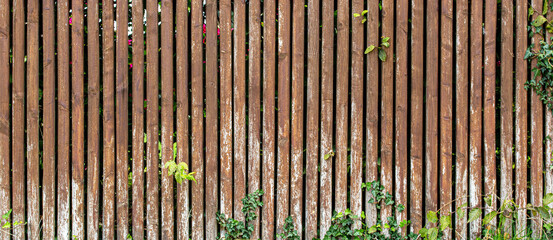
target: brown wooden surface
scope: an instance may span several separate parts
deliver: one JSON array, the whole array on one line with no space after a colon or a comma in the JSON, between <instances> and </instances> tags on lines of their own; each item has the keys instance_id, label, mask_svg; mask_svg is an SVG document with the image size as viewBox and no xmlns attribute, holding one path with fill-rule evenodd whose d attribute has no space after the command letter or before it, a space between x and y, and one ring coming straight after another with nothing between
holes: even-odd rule
<instances>
[{"instance_id":1,"label":"brown wooden surface","mask_svg":"<svg viewBox=\"0 0 553 240\"><path fill-rule=\"evenodd\" d=\"M334 102L334 77L333 73L334 67L334 2L330 0L322 0L322 25L325 26L322 30L321 51L321 96L320 135L320 153L318 161L307 159L307 183L306 220L306 234L305 239L311 239L317 236L317 220L313 212L317 210L317 202L313 201L319 199L319 211L320 237L323 238L330 226L332 214L332 201L333 191L332 178L334 157L330 156L334 153L333 143L334 113L333 100ZM314 21L309 19L317 17L313 12L320 8L316 5L312 7L308 4L308 21ZM320 26L318 22L309 23L308 31L308 35L312 38L316 38L315 34L309 34L313 28ZM309 186L317 185L318 165L320 161L320 179L319 188L309 190ZM318 74L314 72L312 77L316 79ZM312 196L317 194L318 189L318 197ZM311 41L317 41L317 39L311 39Z\"/></svg>"},{"instance_id":2,"label":"brown wooden surface","mask_svg":"<svg viewBox=\"0 0 553 240\"><path fill-rule=\"evenodd\" d=\"M473 1L471 2L470 49L470 107L469 126L470 132L469 143L470 155L469 162L470 166L469 171L469 208L481 207L482 200L481 196L482 192L482 102L482 96L483 92L482 75L483 64L482 59L482 33L479 28L482 24L483 10L482 2ZM480 218L470 223L469 230L470 233L469 238L474 238L480 234L481 230L481 220Z\"/></svg>"},{"instance_id":3,"label":"brown wooden surface","mask_svg":"<svg viewBox=\"0 0 553 240\"><path fill-rule=\"evenodd\" d=\"M39 1L35 0L27 1L27 30L27 37L26 42L27 46L26 77L26 135L27 177L26 192L27 198L26 209L27 207L26 217L27 225L26 234L28 239L36 239L40 237L40 181L39 179L40 175L39 154L40 150L39 139L39 131L40 126L39 117L40 113L39 108L39 17Z\"/></svg>"},{"instance_id":4,"label":"brown wooden surface","mask_svg":"<svg viewBox=\"0 0 553 240\"><path fill-rule=\"evenodd\" d=\"M499 186L501 203L502 204L507 200L513 200L513 142L513 69L514 52L513 45L513 21L514 17L513 12L513 0L502 1L501 8L501 50L499 64L500 71L501 101L501 118L500 122L501 126L500 159L500 181L501 185ZM505 221L506 232L511 231L512 221Z\"/></svg>"},{"instance_id":5,"label":"brown wooden surface","mask_svg":"<svg viewBox=\"0 0 553 240\"><path fill-rule=\"evenodd\" d=\"M56 225L56 151L56 98L56 60L55 51L56 53L55 42L56 33L55 26L55 5L53 0L43 1L42 10L43 22L43 59L42 63L44 79L43 104L43 158L42 199L43 203L42 207L43 223L43 238L48 239L53 239L56 235L55 229ZM3 140L0 136L0 142L4 142L9 143L9 138ZM3 58L3 53L0 49L0 57ZM5 103L0 103L1 110ZM8 87L1 86L2 91ZM0 158L2 158L2 150L0 150ZM9 207L9 201L4 206ZM0 149L9 149L0 146ZM3 168L4 165L0 167L0 172ZM1 207L0 212L5 212ZM0 113L1 119L4 113ZM0 124L4 122L0 119ZM5 126L9 129L9 124ZM1 77L6 75L0 74ZM5 93L0 93L1 96ZM3 196L10 196L1 194ZM0 130L0 133L4 131Z\"/></svg>"},{"instance_id":6,"label":"brown wooden surface","mask_svg":"<svg viewBox=\"0 0 553 240\"><path fill-rule=\"evenodd\" d=\"M275 222L274 218L275 210L275 163L277 159L275 152L275 138L276 133L275 122L275 106L276 76L276 36L276 2L272 1L263 1L263 64L262 91L263 95L262 99L263 103L262 108L262 146L263 150L262 155L262 188L264 192L262 199L264 204L262 208L261 223L261 229L260 233L261 239L273 239L275 236Z\"/></svg>"},{"instance_id":7,"label":"brown wooden surface","mask_svg":"<svg viewBox=\"0 0 553 240\"><path fill-rule=\"evenodd\" d=\"M252 193L262 188L261 175L261 108L261 45L261 18L260 13L261 9L260 0L251 0L249 7L249 38L248 65L248 73L249 81L248 92L249 96L248 101L248 115L249 119L248 130L248 172L247 176L248 186L248 193ZM252 223L254 226L254 230L251 237L258 240L260 236L260 228L261 218L259 217ZM257 210L255 215L260 216L260 210Z\"/></svg>"},{"instance_id":8,"label":"brown wooden surface","mask_svg":"<svg viewBox=\"0 0 553 240\"><path fill-rule=\"evenodd\" d=\"M103 59L102 76L103 98L102 102L103 112L103 121L102 125L103 129L103 176L102 180L103 184L103 201L102 238L115 239L115 146L115 104L114 99L115 95L115 64L114 60L115 55L114 48L114 13L112 4L106 4L110 1L102 0L102 20L103 24L102 33L103 38L102 43Z\"/></svg>"},{"instance_id":9,"label":"brown wooden surface","mask_svg":"<svg viewBox=\"0 0 553 240\"><path fill-rule=\"evenodd\" d=\"M144 177L144 161L145 157L144 150L144 62L144 35L143 31L133 31L131 40L132 50L132 78L131 82L132 100L132 183L132 197L131 195L132 207L131 213L132 235L133 239L144 240L144 195L145 193L144 188L145 184ZM132 22L133 26L142 26L144 17L144 8L142 0L136 0L132 2Z\"/></svg>"},{"instance_id":10,"label":"brown wooden surface","mask_svg":"<svg viewBox=\"0 0 553 240\"><path fill-rule=\"evenodd\" d=\"M159 194L159 162L159 101L158 71L159 64L158 59L159 55L158 32L158 24L147 24L146 31L146 88L146 132L147 136L146 149L146 206L146 238L151 239L158 239L160 236L160 220L159 211L160 205ZM158 23L157 2L153 1L146 1L146 19L147 23Z\"/></svg>"},{"instance_id":11,"label":"brown wooden surface","mask_svg":"<svg viewBox=\"0 0 553 240\"><path fill-rule=\"evenodd\" d=\"M551 153L553 150L553 139L551 138L553 135L553 110L548 108L544 105L543 107L545 116L544 131L544 153L545 158L544 175L544 194L551 193L553 192L553 171L551 171L553 164L553 154L547 154L548 152ZM545 31L545 41L551 45L553 34L548 31ZM548 19L553 19L553 12L548 11L545 17ZM514 56L511 49L511 57ZM511 60L511 66L512 64L512 58ZM512 131L512 125L511 127L511 133ZM511 181L511 187L512 185L512 179Z\"/></svg>"},{"instance_id":12,"label":"brown wooden surface","mask_svg":"<svg viewBox=\"0 0 553 240\"><path fill-rule=\"evenodd\" d=\"M289 216L289 205L290 175L290 101L290 54L291 50L290 39L291 33L290 2L286 1L279 1L277 9L278 21L278 45L277 49L278 79L278 108L278 121L277 161L277 167L276 171L277 175L276 210L276 233L281 234L284 230L283 228L285 219Z\"/></svg>"},{"instance_id":13,"label":"brown wooden surface","mask_svg":"<svg viewBox=\"0 0 553 240\"><path fill-rule=\"evenodd\" d=\"M167 168L163 167L168 161L174 161L173 156L173 94L173 40L174 36L173 15L173 0L163 0L161 3L161 57L161 133L161 162L162 166L161 189L161 239L174 239L174 196L173 189L174 176L169 176Z\"/></svg>"},{"instance_id":14,"label":"brown wooden surface","mask_svg":"<svg viewBox=\"0 0 553 240\"><path fill-rule=\"evenodd\" d=\"M423 173L424 160L423 162L424 138L424 72L424 4L423 0L412 1L411 44L411 87L410 110L411 116L410 123L411 130L410 134L411 138L410 166L411 170L410 184L410 212L409 219L411 220L410 231L415 233L424 226L423 220L425 216L423 205L424 195L423 188L424 184ZM376 58L376 54L373 54L374 58Z\"/></svg>"},{"instance_id":15,"label":"brown wooden surface","mask_svg":"<svg viewBox=\"0 0 553 240\"><path fill-rule=\"evenodd\" d=\"M176 163L185 162L190 168L190 161L189 142L190 138L189 121L189 87L190 77L189 60L188 56L190 51L189 34L188 1L177 1L175 13L176 15L176 46L175 50L176 54L176 102L177 100L176 125L177 156ZM176 239L190 239L190 220L189 216L190 206L190 182L185 181L177 186L177 204L176 209L177 213L176 220Z\"/></svg>"},{"instance_id":16,"label":"brown wooden surface","mask_svg":"<svg viewBox=\"0 0 553 240\"><path fill-rule=\"evenodd\" d=\"M87 78L88 84L87 89L87 93L88 102L86 111L88 112L87 117L87 141L86 180L87 184L86 207L86 236L90 239L99 239L100 193L100 137L100 92L100 63L99 10L98 0L87 1L87 27L88 31L87 38L87 67Z\"/></svg>"},{"instance_id":17,"label":"brown wooden surface","mask_svg":"<svg viewBox=\"0 0 553 240\"><path fill-rule=\"evenodd\" d=\"M439 15L438 0L432 0L427 2L426 25L426 111L426 151L425 156L426 170L425 189L426 187L425 200L425 206L424 213L431 211L435 211L439 208L438 203L438 150L438 109L439 73L438 69L439 63L439 51L436 51L436 46L439 46Z\"/></svg>"},{"instance_id":18,"label":"brown wooden surface","mask_svg":"<svg viewBox=\"0 0 553 240\"><path fill-rule=\"evenodd\" d=\"M299 1L294 1L292 5L292 48L291 52L292 62L291 79L292 83L291 128L291 153L290 186L290 215L293 219L294 226L298 229L303 229L303 201L304 197L303 188L304 184L303 179L304 163L303 146L304 136L304 114L306 111L308 115L309 126L313 126L310 131L306 136L306 157L318 162L319 118L319 80L318 76L319 58L319 45L318 41L315 42L316 46L312 46L309 42L307 51L314 51L308 55L307 60L311 59L311 64L316 64L317 70L317 78L307 78L309 87L307 97L308 104L311 103L309 109L313 109L311 113L305 110L304 103L304 89L303 84L305 80L305 39L306 39L305 32L307 28L305 25L305 12L306 8L303 2ZM315 36L319 36L319 28L314 28L318 31ZM319 4L319 1L311 1L314 3ZM308 40L316 39L307 37ZM316 182L313 187L317 188Z\"/></svg>"},{"instance_id":19,"label":"brown wooden surface","mask_svg":"<svg viewBox=\"0 0 553 240\"><path fill-rule=\"evenodd\" d=\"M12 45L13 62L12 77L12 132L12 203L12 222L21 222L25 221L25 200L26 193L25 188L26 184L25 179L25 148L26 144L25 139L25 20L25 3L21 0L14 0L12 7L13 28ZM13 237L21 239L25 237L25 228L19 227L12 230ZM66 186L69 187L69 180ZM69 205L66 210L69 211Z\"/></svg>"},{"instance_id":20,"label":"brown wooden surface","mask_svg":"<svg viewBox=\"0 0 553 240\"><path fill-rule=\"evenodd\" d=\"M11 131L10 120L10 38L11 34L10 29L10 0L2 0L0 3L0 96L0 212L8 212L11 208L11 203L10 199L11 195L10 168L10 133ZM50 173L43 184L54 193L55 191L52 179L56 179L53 171L50 171L52 162L45 162L45 167L46 173ZM53 236L54 229L51 224L56 222L52 218L53 214L48 220L45 230L45 236ZM51 90L54 85L50 82L54 81L52 75L53 68L45 68L45 78L51 83L47 85L47 89ZM51 212L55 211L55 200L53 200L54 195L52 194L44 206L47 210ZM8 233L0 233L0 239L11 239ZM49 134L49 136L55 135L51 127L45 130L45 134ZM55 126L52 121L56 121L50 117L45 117L45 121L49 122L51 126ZM54 140L45 141L45 146L55 146ZM54 154L50 149L44 157L50 159ZM45 39L52 39L53 35L45 34ZM47 17L51 17L52 11L45 12ZM52 99L51 95L47 95L45 91L45 98ZM0 224L5 224L8 220L1 220ZM44 6L50 6L51 2L46 2ZM53 108L53 105L48 105L49 109ZM45 58L49 55L45 51ZM52 27L55 25L49 22ZM51 101L47 103L53 104Z\"/></svg>"},{"instance_id":21,"label":"brown wooden surface","mask_svg":"<svg viewBox=\"0 0 553 240\"><path fill-rule=\"evenodd\" d=\"M456 35L457 35L455 43L456 47L456 69L454 75L456 79L455 94L456 98L454 104L456 113L455 132L455 187L455 198L459 200L455 204L456 208L464 205L468 205L468 196L469 182L468 178L469 168L469 95L469 40L468 36L469 32L469 1L465 0L456 1ZM456 214L455 217L456 226L454 234L456 238L468 238L468 229L467 222L468 218L466 214ZM466 213L466 206L462 208Z\"/></svg>"}]
</instances>

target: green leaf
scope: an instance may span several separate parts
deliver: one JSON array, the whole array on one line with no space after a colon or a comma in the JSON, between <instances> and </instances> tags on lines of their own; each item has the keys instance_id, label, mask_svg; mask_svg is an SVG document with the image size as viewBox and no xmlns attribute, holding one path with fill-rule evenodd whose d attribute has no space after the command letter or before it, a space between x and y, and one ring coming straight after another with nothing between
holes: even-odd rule
<instances>
[{"instance_id":1,"label":"green leaf","mask_svg":"<svg viewBox=\"0 0 553 240\"><path fill-rule=\"evenodd\" d=\"M365 23L367 20L365 17L361 22L361 23Z\"/></svg>"},{"instance_id":2,"label":"green leaf","mask_svg":"<svg viewBox=\"0 0 553 240\"><path fill-rule=\"evenodd\" d=\"M375 49L375 46L373 45L371 45L367 47L364 53L367 54L371 52ZM326 155L324 156L326 157ZM326 158L324 159L326 160Z\"/></svg>"},{"instance_id":3,"label":"green leaf","mask_svg":"<svg viewBox=\"0 0 553 240\"><path fill-rule=\"evenodd\" d=\"M531 47L528 47L524 56L525 61L526 60L532 57L533 55L532 50L531 52Z\"/></svg>"},{"instance_id":4,"label":"green leaf","mask_svg":"<svg viewBox=\"0 0 553 240\"><path fill-rule=\"evenodd\" d=\"M368 12L368 10L363 10L361 15L366 15Z\"/></svg>"},{"instance_id":5,"label":"green leaf","mask_svg":"<svg viewBox=\"0 0 553 240\"><path fill-rule=\"evenodd\" d=\"M553 202L553 193L547 193L544 198L543 200L544 204L544 205L548 205Z\"/></svg>"},{"instance_id":6,"label":"green leaf","mask_svg":"<svg viewBox=\"0 0 553 240\"><path fill-rule=\"evenodd\" d=\"M375 233L377 230L377 229L376 225L372 226L371 226L368 231L369 234Z\"/></svg>"},{"instance_id":7,"label":"green leaf","mask_svg":"<svg viewBox=\"0 0 553 240\"><path fill-rule=\"evenodd\" d=\"M389 41L390 37L382 37L382 43L387 43Z\"/></svg>"},{"instance_id":8,"label":"green leaf","mask_svg":"<svg viewBox=\"0 0 553 240\"><path fill-rule=\"evenodd\" d=\"M483 221L483 225L486 225L492 221L497 216L498 212L497 211L493 211L485 215Z\"/></svg>"},{"instance_id":9,"label":"green leaf","mask_svg":"<svg viewBox=\"0 0 553 240\"><path fill-rule=\"evenodd\" d=\"M11 214L12 210L11 208L9 211L2 215L2 218L7 220L8 219L10 214Z\"/></svg>"},{"instance_id":10,"label":"green leaf","mask_svg":"<svg viewBox=\"0 0 553 240\"><path fill-rule=\"evenodd\" d=\"M2 228L7 229L5 228L10 228L11 226L10 222L6 222L2 227Z\"/></svg>"},{"instance_id":11,"label":"green leaf","mask_svg":"<svg viewBox=\"0 0 553 240\"><path fill-rule=\"evenodd\" d=\"M386 56L387 56L385 51L383 49L379 49L379 53L378 55L380 60L384 62L385 60L386 62Z\"/></svg>"},{"instance_id":12,"label":"green leaf","mask_svg":"<svg viewBox=\"0 0 553 240\"><path fill-rule=\"evenodd\" d=\"M449 215L445 215L440 217L440 230L443 231L447 228L449 228L451 225L451 216Z\"/></svg>"},{"instance_id":13,"label":"green leaf","mask_svg":"<svg viewBox=\"0 0 553 240\"><path fill-rule=\"evenodd\" d=\"M427 235L429 240L436 240L438 237L438 229L436 228L430 228L428 231Z\"/></svg>"},{"instance_id":14,"label":"green leaf","mask_svg":"<svg viewBox=\"0 0 553 240\"><path fill-rule=\"evenodd\" d=\"M472 209L469 213L469 217L468 222L469 223L477 219L481 216L482 210L478 208L474 208L476 209Z\"/></svg>"},{"instance_id":15,"label":"green leaf","mask_svg":"<svg viewBox=\"0 0 553 240\"><path fill-rule=\"evenodd\" d=\"M534 13L534 9L530 6L528 9L528 18L529 20Z\"/></svg>"},{"instance_id":16,"label":"green leaf","mask_svg":"<svg viewBox=\"0 0 553 240\"><path fill-rule=\"evenodd\" d=\"M438 220L436 212L432 211L428 211L427 216L427 220L433 223L437 223Z\"/></svg>"},{"instance_id":17,"label":"green leaf","mask_svg":"<svg viewBox=\"0 0 553 240\"><path fill-rule=\"evenodd\" d=\"M354 13L353 16L355 17L359 17L362 16L358 13Z\"/></svg>"},{"instance_id":18,"label":"green leaf","mask_svg":"<svg viewBox=\"0 0 553 240\"><path fill-rule=\"evenodd\" d=\"M543 9L542 14L545 15L547 14L548 10L548 0L544 0L543 5Z\"/></svg>"},{"instance_id":19,"label":"green leaf","mask_svg":"<svg viewBox=\"0 0 553 240\"><path fill-rule=\"evenodd\" d=\"M390 45L391 44L387 42L383 42L385 43L382 43L382 46L386 47L387 49Z\"/></svg>"},{"instance_id":20,"label":"green leaf","mask_svg":"<svg viewBox=\"0 0 553 240\"><path fill-rule=\"evenodd\" d=\"M536 27L540 27L541 26L545 23L547 22L547 20L544 16L540 15L532 22L532 26Z\"/></svg>"}]
</instances>

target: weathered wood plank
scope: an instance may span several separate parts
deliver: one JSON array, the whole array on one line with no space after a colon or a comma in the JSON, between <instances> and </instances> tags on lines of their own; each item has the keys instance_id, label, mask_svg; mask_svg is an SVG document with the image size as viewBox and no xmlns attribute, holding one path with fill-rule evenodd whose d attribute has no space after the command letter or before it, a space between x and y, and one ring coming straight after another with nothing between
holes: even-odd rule
<instances>
[{"instance_id":1,"label":"weathered wood plank","mask_svg":"<svg viewBox=\"0 0 553 240\"><path fill-rule=\"evenodd\" d=\"M158 37L159 30L158 24L158 12L157 14L158 5L156 1L146 1L146 22L155 24L147 24L146 31L146 83L147 87L146 94L147 103L146 116L146 132L147 136L146 151L146 190L149 194L146 194L146 226L147 230L146 238L151 239L158 239L160 236L160 232L159 223L160 225L159 206L160 202L159 197L159 127L159 77L158 67L159 69L158 50L159 46Z\"/></svg>"},{"instance_id":2,"label":"weathered wood plank","mask_svg":"<svg viewBox=\"0 0 553 240\"><path fill-rule=\"evenodd\" d=\"M100 96L99 92L100 88L100 73L99 20L98 0L87 1L87 27L88 31L87 38L87 59L88 103L87 109L88 113L87 132L87 188L87 206L86 210L87 218L86 236L90 239L99 239L100 193L100 135L100 113Z\"/></svg>"},{"instance_id":3,"label":"weathered wood plank","mask_svg":"<svg viewBox=\"0 0 553 240\"><path fill-rule=\"evenodd\" d=\"M275 79L276 75L275 67L276 63L276 21L275 16L276 2L272 1L263 1L263 65L263 103L262 107L263 117L263 140L262 144L263 148L262 173L262 187L264 191L261 221L261 239L273 239L275 234L274 220L275 206L275 163L276 159L275 148L275 99L276 83Z\"/></svg>"},{"instance_id":4,"label":"weathered wood plank","mask_svg":"<svg viewBox=\"0 0 553 240\"><path fill-rule=\"evenodd\" d=\"M334 2L330 0L323 0L322 5L322 29L321 52L321 97L320 150L319 161L307 158L307 186L317 185L318 165L320 161L320 171L319 196L321 200L319 204L320 238L324 237L331 224L332 210L332 204L331 197L333 194L332 176L333 170L333 157L329 157L333 154L334 109L333 105L334 97L334 77L333 73L334 65ZM317 198L311 194L317 194L317 188L310 190L308 186L308 201L306 201L306 239L311 239L317 236L317 220L314 213L317 209ZM311 42L319 41L314 28L320 27L320 23L312 18L320 18L315 14L319 9L318 2L313 1L314 5L308 5L308 22L309 20L308 34ZM307 77L317 79L319 73L314 72ZM312 59L311 62L318 60ZM308 67L310 66L308 58Z\"/></svg>"},{"instance_id":5,"label":"weathered wood plank","mask_svg":"<svg viewBox=\"0 0 553 240\"><path fill-rule=\"evenodd\" d=\"M161 3L161 144L161 156L162 166L165 166L166 162L173 161L173 81L173 40L174 36L173 15L173 9L174 5L172 0L163 0ZM168 176L168 168L162 167L161 188L161 225L161 238L170 240L174 238L174 195L173 190L174 176Z\"/></svg>"},{"instance_id":6,"label":"weathered wood plank","mask_svg":"<svg viewBox=\"0 0 553 240\"><path fill-rule=\"evenodd\" d=\"M196 172L196 183L192 184L192 235L192 239L204 239L204 178L205 180L204 171L204 105L203 83L202 50L203 46L202 41L202 26L203 22L202 9L202 0L193 0L191 8L191 36L192 40L191 51L191 60L192 66L191 70L192 92L192 127L192 158L191 171Z\"/></svg>"},{"instance_id":7,"label":"weathered wood plank","mask_svg":"<svg viewBox=\"0 0 553 240\"><path fill-rule=\"evenodd\" d=\"M102 126L103 130L103 208L102 238L111 239L115 238L115 104L114 99L115 95L115 64L114 60L115 55L114 48L114 19L113 4L107 0L102 0L102 28L103 42L102 46L103 54L102 80L103 94L103 122Z\"/></svg>"},{"instance_id":8,"label":"weathered wood plank","mask_svg":"<svg viewBox=\"0 0 553 240\"><path fill-rule=\"evenodd\" d=\"M290 59L291 45L290 38L291 34L290 5L290 1L278 1L278 56L277 60L278 68L278 126L277 173L276 214L276 233L280 235L283 231L284 222L289 213L289 199L290 177L290 86Z\"/></svg>"},{"instance_id":9,"label":"weathered wood plank","mask_svg":"<svg viewBox=\"0 0 553 240\"><path fill-rule=\"evenodd\" d=\"M27 2L27 18L26 23L27 29L27 37L26 42L27 46L26 61L26 128L26 154L27 180L26 189L27 199L26 234L28 239L36 239L40 237L40 182L39 178L40 174L39 155L40 148L39 139L39 130L40 126L39 117L40 113L39 108L39 53L39 2L36 0L31 0Z\"/></svg>"},{"instance_id":10,"label":"weathered wood plank","mask_svg":"<svg viewBox=\"0 0 553 240\"><path fill-rule=\"evenodd\" d=\"M10 124L10 38L11 34L10 29L10 0L2 0L0 3L0 212L7 213L11 208L10 196L11 198L10 168L10 133L11 131ZM48 117L48 122L45 115L45 119L53 128L45 129L50 136L55 135L51 130L55 129L54 122L54 118ZM45 208L55 212L55 200L47 202ZM51 72L53 68L44 68L49 73L44 77L51 81L53 80ZM55 192L55 187L50 184L47 180L44 186L51 190L51 194ZM10 239L10 235L6 233L0 233L0 239ZM50 146L55 146L54 140L44 141ZM49 231L55 231L48 224L45 234ZM54 155L50 149L47 156L45 151L45 158ZM48 223L55 223L55 219L48 218ZM54 36L45 34L45 39L50 39ZM45 2L45 6L50 6L51 2ZM1 220L0 224L5 224L7 220ZM55 84L49 83L48 90ZM48 181L56 176L49 175ZM45 15L49 17L51 12L45 12ZM51 162L47 162L45 168L50 166ZM49 109L54 107L52 105L48 105ZM49 195L53 198L56 195ZM45 54L45 61L47 59Z\"/></svg>"},{"instance_id":11,"label":"weathered wood plank","mask_svg":"<svg viewBox=\"0 0 553 240\"><path fill-rule=\"evenodd\" d=\"M455 142L456 150L455 167L456 175L455 196L457 200L455 207L463 206L468 203L468 192L469 184L468 175L469 165L468 161L469 153L469 110L469 30L469 2L466 0L460 0L456 2L456 58L456 96L455 103L456 109ZM455 232L455 237L463 239L468 237L467 219L467 215L455 214L455 221L456 225ZM463 208L466 213L467 211Z\"/></svg>"},{"instance_id":12,"label":"weathered wood plank","mask_svg":"<svg viewBox=\"0 0 553 240\"><path fill-rule=\"evenodd\" d=\"M553 152L553 142L551 138L553 135L553 111L544 105L545 123L544 136L545 154L544 183L544 194L553 192L553 171L551 171L553 164L553 154L546 154ZM548 31L545 31L545 39L550 45L552 41L553 34ZM546 19L553 19L553 12L548 11L546 15ZM513 50L511 50L509 56L513 57ZM511 32L512 30L512 19L511 21ZM512 58L511 60L511 71L512 69ZM512 175L511 177L511 184L512 182ZM512 41L512 35L510 40ZM513 91L511 86L511 92ZM511 133L512 131L512 126L511 127ZM512 120L510 124L512 125ZM512 73L511 78L512 80ZM511 102L512 105L512 98ZM512 10L511 13L512 16ZM511 46L512 48L512 42Z\"/></svg>"},{"instance_id":13,"label":"weathered wood plank","mask_svg":"<svg viewBox=\"0 0 553 240\"><path fill-rule=\"evenodd\" d=\"M471 38L470 47L470 93L470 122L469 126L470 132L469 149L470 147L469 192L469 207L473 208L477 207L481 207L482 199L482 135L482 81L482 70L483 66L482 57L482 30L481 32L483 8L482 3L477 1L471 1L471 17L470 34ZM470 239L476 238L481 232L481 220L480 218L470 223L469 233L470 231Z\"/></svg>"},{"instance_id":14,"label":"weathered wood plank","mask_svg":"<svg viewBox=\"0 0 553 240\"><path fill-rule=\"evenodd\" d=\"M177 137L177 163L183 162L189 166L190 162L189 143L190 136L189 123L189 84L190 80L189 75L189 51L190 53L189 34L188 1L177 1L176 10L176 64L176 74L177 120ZM181 184L177 185L177 232L176 239L190 239L190 220L189 216L190 206L190 201L189 196L191 182L185 181Z\"/></svg>"}]
</instances>

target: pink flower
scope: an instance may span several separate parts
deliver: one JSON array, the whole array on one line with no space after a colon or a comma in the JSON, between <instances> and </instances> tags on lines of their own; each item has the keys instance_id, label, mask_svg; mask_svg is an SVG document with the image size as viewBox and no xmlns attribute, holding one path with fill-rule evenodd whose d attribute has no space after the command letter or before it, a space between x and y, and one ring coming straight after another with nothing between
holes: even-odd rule
<instances>
[{"instance_id":1,"label":"pink flower","mask_svg":"<svg viewBox=\"0 0 553 240\"><path fill-rule=\"evenodd\" d=\"M69 25L72 25L72 17L70 17L69 20Z\"/></svg>"},{"instance_id":2,"label":"pink flower","mask_svg":"<svg viewBox=\"0 0 553 240\"><path fill-rule=\"evenodd\" d=\"M128 45L131 45L132 43L132 39L129 39L128 41Z\"/></svg>"},{"instance_id":3,"label":"pink flower","mask_svg":"<svg viewBox=\"0 0 553 240\"><path fill-rule=\"evenodd\" d=\"M133 65L131 62L129 65L129 69L132 69Z\"/></svg>"},{"instance_id":4,"label":"pink flower","mask_svg":"<svg viewBox=\"0 0 553 240\"><path fill-rule=\"evenodd\" d=\"M203 24L203 33L206 33L206 26L207 25Z\"/></svg>"},{"instance_id":5,"label":"pink flower","mask_svg":"<svg viewBox=\"0 0 553 240\"><path fill-rule=\"evenodd\" d=\"M220 35L220 29L218 27L217 31L217 35Z\"/></svg>"}]
</instances>

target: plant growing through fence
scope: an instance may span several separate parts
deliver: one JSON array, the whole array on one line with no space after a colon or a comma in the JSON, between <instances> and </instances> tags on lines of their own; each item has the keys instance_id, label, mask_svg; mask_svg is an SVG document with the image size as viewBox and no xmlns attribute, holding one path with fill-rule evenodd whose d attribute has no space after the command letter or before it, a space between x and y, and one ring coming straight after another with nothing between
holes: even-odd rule
<instances>
[{"instance_id":1,"label":"plant growing through fence","mask_svg":"<svg viewBox=\"0 0 553 240\"><path fill-rule=\"evenodd\" d=\"M259 200L264 193L261 189L249 194L244 198L242 200L243 207L242 208L242 212L244 215L245 220L243 222L232 218L227 218L224 213L216 212L216 219L219 224L221 228L225 230L224 236L219 237L224 240L241 239L250 239L252 235L254 228L253 224L249 223L257 218L256 209L263 206L263 202Z\"/></svg>"},{"instance_id":2,"label":"plant growing through fence","mask_svg":"<svg viewBox=\"0 0 553 240\"><path fill-rule=\"evenodd\" d=\"M173 156L172 160L168 161L163 164L163 168L168 169L169 176L174 176L175 180L180 184L185 180L193 181L196 182L196 179L194 177L195 172L189 172L189 168L187 164L183 162L176 163L175 161L177 152L177 144L173 142ZM159 158L162 159L162 146L160 142L158 142ZM148 142L147 141L147 136L144 132L144 143ZM129 173L129 179L132 175L132 173Z\"/></svg>"}]
</instances>

